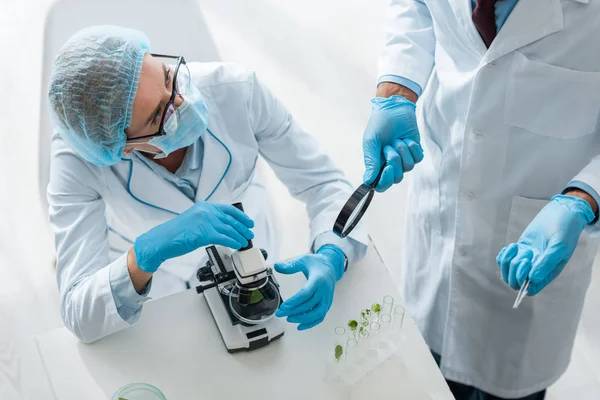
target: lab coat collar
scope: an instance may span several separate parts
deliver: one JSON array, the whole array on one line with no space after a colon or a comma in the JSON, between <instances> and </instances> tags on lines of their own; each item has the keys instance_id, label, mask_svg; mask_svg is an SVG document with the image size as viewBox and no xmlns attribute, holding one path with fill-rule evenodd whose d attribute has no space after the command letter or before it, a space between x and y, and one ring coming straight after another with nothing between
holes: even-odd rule
<instances>
[{"instance_id":1,"label":"lab coat collar","mask_svg":"<svg viewBox=\"0 0 600 400\"><path fill-rule=\"evenodd\" d=\"M127 189L130 195L140 203L171 214L180 214L193 205L193 202L180 191L172 184L156 174L152 169L140 161L136 161L130 157L126 159L130 164L130 173L128 178Z\"/></svg>"},{"instance_id":2,"label":"lab coat collar","mask_svg":"<svg viewBox=\"0 0 600 400\"><path fill-rule=\"evenodd\" d=\"M472 20L472 0L450 0L452 7L457 19L460 21L460 25L469 39L471 46L466 46L467 49L471 50L474 55L480 60L486 52L487 49L476 28Z\"/></svg>"},{"instance_id":3,"label":"lab coat collar","mask_svg":"<svg viewBox=\"0 0 600 400\"><path fill-rule=\"evenodd\" d=\"M192 144L188 150L189 154L186 154L186 158L188 158L188 162L189 168L194 170L200 167L201 163L202 163L200 149L201 148L200 143L203 139L201 137Z\"/></svg>"},{"instance_id":4,"label":"lab coat collar","mask_svg":"<svg viewBox=\"0 0 600 400\"><path fill-rule=\"evenodd\" d=\"M128 179L128 191L136 200L145 205L173 214L179 214L191 207L194 203L173 185L161 177L156 175L148 166L141 162L136 162L131 156L125 159L130 165L130 171ZM199 180L196 198L196 202L209 200L213 201L228 202L230 197L224 198L222 194L228 192L222 188L224 180L232 161L231 153L224 143L209 129L202 137L204 144L204 153L202 163L202 172Z\"/></svg>"},{"instance_id":5,"label":"lab coat collar","mask_svg":"<svg viewBox=\"0 0 600 400\"><path fill-rule=\"evenodd\" d=\"M563 15L560 0L519 0L515 7L502 27L483 58L483 63L490 63L503 56L563 29ZM577 0L583 2L587 2L587 0Z\"/></svg>"},{"instance_id":6,"label":"lab coat collar","mask_svg":"<svg viewBox=\"0 0 600 400\"><path fill-rule=\"evenodd\" d=\"M209 124L207 131L202 137L204 145L204 154L202 164L202 172L200 177L196 194L196 202L202 201L225 202L230 202L229 196L223 197L223 194L227 192L224 181L232 162L232 155L217 127L224 125L219 121L220 115L216 110L215 113L211 112L210 121L216 121Z\"/></svg>"}]
</instances>

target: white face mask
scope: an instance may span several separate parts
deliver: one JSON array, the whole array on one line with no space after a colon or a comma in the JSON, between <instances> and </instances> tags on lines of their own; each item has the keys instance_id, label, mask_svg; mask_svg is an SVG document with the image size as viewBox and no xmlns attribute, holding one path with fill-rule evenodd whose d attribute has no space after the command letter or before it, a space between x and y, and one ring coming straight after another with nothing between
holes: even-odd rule
<instances>
[{"instance_id":1,"label":"white face mask","mask_svg":"<svg viewBox=\"0 0 600 400\"><path fill-rule=\"evenodd\" d=\"M178 107L174 109L168 119L165 123L163 128L166 134L152 139L147 143L158 148L161 152L154 157L157 159L164 158L174 151L189 146L195 142L200 136L206 132L208 125L208 117L209 111L206 103L199 90L192 84L189 89L183 97L183 103Z\"/></svg>"}]
</instances>

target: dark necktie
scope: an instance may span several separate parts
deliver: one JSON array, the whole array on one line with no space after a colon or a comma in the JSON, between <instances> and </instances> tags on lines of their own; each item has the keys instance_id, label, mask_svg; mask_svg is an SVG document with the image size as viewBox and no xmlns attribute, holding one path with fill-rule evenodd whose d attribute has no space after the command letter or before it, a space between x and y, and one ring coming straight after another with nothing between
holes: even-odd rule
<instances>
[{"instance_id":1,"label":"dark necktie","mask_svg":"<svg viewBox=\"0 0 600 400\"><path fill-rule=\"evenodd\" d=\"M498 0L476 0L476 6L472 14L472 19L474 24L487 47L489 48L496 35L497 30L496 26L495 11L495 4Z\"/></svg>"}]
</instances>

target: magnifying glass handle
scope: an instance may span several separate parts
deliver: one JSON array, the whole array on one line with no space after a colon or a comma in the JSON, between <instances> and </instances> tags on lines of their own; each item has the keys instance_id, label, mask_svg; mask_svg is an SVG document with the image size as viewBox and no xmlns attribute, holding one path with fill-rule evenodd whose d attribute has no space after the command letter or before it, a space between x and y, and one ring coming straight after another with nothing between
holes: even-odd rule
<instances>
[{"instance_id":1,"label":"magnifying glass handle","mask_svg":"<svg viewBox=\"0 0 600 400\"><path fill-rule=\"evenodd\" d=\"M384 170L387 165L388 164L384 163L375 179L371 184L370 186L373 188L376 188L380 180Z\"/></svg>"}]
</instances>

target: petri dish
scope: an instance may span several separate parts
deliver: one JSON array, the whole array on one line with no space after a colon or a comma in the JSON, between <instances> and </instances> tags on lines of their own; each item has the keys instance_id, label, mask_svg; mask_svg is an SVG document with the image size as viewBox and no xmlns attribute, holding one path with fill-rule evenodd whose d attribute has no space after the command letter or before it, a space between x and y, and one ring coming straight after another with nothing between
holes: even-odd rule
<instances>
[{"instance_id":1,"label":"petri dish","mask_svg":"<svg viewBox=\"0 0 600 400\"><path fill-rule=\"evenodd\" d=\"M159 389L152 385L144 383L132 383L122 387L113 395L111 400L166 400L165 396Z\"/></svg>"},{"instance_id":2,"label":"petri dish","mask_svg":"<svg viewBox=\"0 0 600 400\"><path fill-rule=\"evenodd\" d=\"M233 315L244 324L253 325L266 322L273 318L280 305L280 296L277 287L270 278L260 288L250 289L240 287L237 283L229 293L229 307Z\"/></svg>"}]
</instances>

